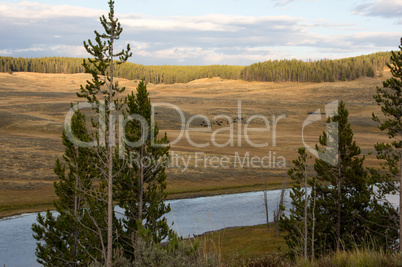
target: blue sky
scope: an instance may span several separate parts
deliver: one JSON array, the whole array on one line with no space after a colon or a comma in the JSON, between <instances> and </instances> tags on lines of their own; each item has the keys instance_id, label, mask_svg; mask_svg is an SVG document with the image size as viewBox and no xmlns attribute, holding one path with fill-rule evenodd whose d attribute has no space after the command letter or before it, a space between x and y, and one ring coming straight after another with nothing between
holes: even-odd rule
<instances>
[{"instance_id":1,"label":"blue sky","mask_svg":"<svg viewBox=\"0 0 402 267\"><path fill-rule=\"evenodd\" d=\"M402 0L368 0L364 1L336 0L203 0L115 0L116 14L125 30L116 46L124 47L129 42L134 50L131 62L149 65L196 65L223 64L246 65L260 61L280 59L305 59L341 58L397 49L402 35ZM81 42L94 38L93 30L101 31L99 16L108 12L107 1L91 0L72 0L0 1L0 56L29 57L57 56L80 57L87 57Z\"/></svg>"}]
</instances>

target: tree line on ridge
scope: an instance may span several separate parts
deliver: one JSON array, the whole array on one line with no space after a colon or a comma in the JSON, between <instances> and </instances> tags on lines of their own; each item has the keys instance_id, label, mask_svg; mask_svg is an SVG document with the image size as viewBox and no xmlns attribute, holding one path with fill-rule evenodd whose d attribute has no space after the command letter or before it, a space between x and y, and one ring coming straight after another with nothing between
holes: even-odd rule
<instances>
[{"instance_id":1,"label":"tree line on ridge","mask_svg":"<svg viewBox=\"0 0 402 267\"><path fill-rule=\"evenodd\" d=\"M132 80L139 80L144 79L146 83L162 84L185 83L202 78L206 78L219 77L223 79L241 79L247 81L274 82L322 82L349 81L357 79L361 77L369 77L380 76L383 69L389 62L391 52L379 52L373 54L335 60L324 59L315 61L289 60L272 60L256 63L249 66L219 65L195 66L152 65L150 66L132 63L128 63L115 66L114 71L116 76ZM68 74L85 72L85 68L82 65L82 58L59 57L27 58L17 57L0 57L0 72L27 72L50 73L64 73Z\"/></svg>"}]
</instances>

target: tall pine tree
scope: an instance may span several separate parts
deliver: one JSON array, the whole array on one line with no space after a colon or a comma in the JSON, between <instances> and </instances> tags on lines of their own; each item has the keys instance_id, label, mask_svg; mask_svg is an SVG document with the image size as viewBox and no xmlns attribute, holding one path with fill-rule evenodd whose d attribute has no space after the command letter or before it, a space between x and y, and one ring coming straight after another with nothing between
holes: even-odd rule
<instances>
[{"instance_id":1,"label":"tall pine tree","mask_svg":"<svg viewBox=\"0 0 402 267\"><path fill-rule=\"evenodd\" d=\"M44 245L38 244L37 253L39 260L46 258L43 262L69 258L67 264L82 262L97 262L111 267L113 259L112 250L118 245L116 241L119 237L115 234L122 231L114 214L113 179L125 163L118 160L117 146L115 140L117 140L117 132L115 128L115 122L117 111L121 110L125 100L115 95L121 93L126 89L118 85L114 78L114 66L124 62L131 56L129 44L126 50L116 53L114 49L114 42L119 39L123 29L114 14L114 1L109 1L109 12L108 17L103 16L99 19L106 33L101 34L95 31L95 43L90 40L83 43L87 51L92 57L82 63L86 72L92 74L92 80L87 82L86 86L81 86L81 92L76 95L86 98L93 108L99 120L92 120L92 127L86 125L83 118L74 125L74 119L72 127L77 139L83 142L87 139L94 140L95 147L82 147L68 139L68 132L63 134L63 140L66 150L64 159L68 166L68 175L64 174L66 170L63 164L58 161L55 170L61 182L55 185L56 193L59 197L56 207L60 214L57 218L48 213L45 217L38 215L38 225L33 226L36 240L44 241ZM97 179L96 184L92 185L93 179ZM64 229L58 229L63 225L67 225ZM79 112L74 116L80 116ZM74 212L70 211L74 206ZM50 265L56 265L53 261ZM79 154L75 155L78 150Z\"/></svg>"},{"instance_id":2,"label":"tall pine tree","mask_svg":"<svg viewBox=\"0 0 402 267\"><path fill-rule=\"evenodd\" d=\"M92 75L92 81L88 81L85 87L81 86L81 92L76 95L85 98L92 104L96 104L94 109L102 120L98 123L93 123L93 126L100 129L100 133L95 133L93 136L97 143L96 155L98 159L97 170L101 175L103 179L101 188L105 191L97 194L98 201L107 202L107 239L106 254L104 253L104 261L108 267L112 267L112 255L114 235L113 220L114 220L113 193L113 179L120 170L116 164L120 163L117 159L116 146L117 133L115 127L116 111L120 111L124 102L122 98L118 98L117 94L124 92L125 88L120 86L114 79L114 71L115 65L125 62L131 56L129 44L127 49L117 53L114 50L115 41L119 39L123 29L114 14L114 1L109 1L109 11L108 18L101 16L100 21L104 29L105 33L101 34L95 31L95 44L90 39L84 45L88 53L93 57L83 62L84 70ZM97 222L98 226L97 230L100 238L103 236L102 229ZM91 217L95 224L95 217Z\"/></svg>"},{"instance_id":3,"label":"tall pine tree","mask_svg":"<svg viewBox=\"0 0 402 267\"><path fill-rule=\"evenodd\" d=\"M377 158L386 161L382 164L382 168L388 171L380 177L382 178L378 181L382 193L394 193L398 191L400 196L399 201L399 222L395 225L399 225L399 240L402 240L402 211L401 213L402 204L402 123L402 41L401 37L401 44L399 47L400 51L392 51L391 60L391 64L387 64L393 77L383 82L383 88L377 87L377 93L373 96L378 105L381 106L381 111L385 117L378 117L373 112L373 119L379 123L379 129L382 131L387 131L388 136L393 142L386 144L382 143L378 143L374 146L377 152ZM399 246L400 252L402 252L402 246ZM397 183L399 181L399 189Z\"/></svg>"},{"instance_id":4,"label":"tall pine tree","mask_svg":"<svg viewBox=\"0 0 402 267\"><path fill-rule=\"evenodd\" d=\"M288 233L285 239L292 256L311 254L311 258L336 251L363 248L388 250L393 249L397 246L397 230L394 226L396 215L395 211L388 203L383 203L381 195L376 193L377 180L363 165L365 157L360 155L361 151L353 139L353 133L348 120L348 112L342 100L335 115L326 122L338 126L330 128L319 137L319 143L316 147L317 151L331 143L337 143L337 149L326 149L315 162L314 167L315 173L307 176L307 157L305 149L299 149L299 156L297 160L293 161L294 165L287 173L295 182L291 190L292 207L287 215L281 217L281 227ZM312 189L312 193L306 198L306 180ZM308 206L307 213L305 207L307 202Z\"/></svg>"},{"instance_id":5,"label":"tall pine tree","mask_svg":"<svg viewBox=\"0 0 402 267\"><path fill-rule=\"evenodd\" d=\"M388 220L381 220L377 216L381 214L381 218L391 218L393 214L389 208L378 201L375 192L375 181L363 165L365 157L360 155L362 151L353 139L353 132L348 121L348 112L342 100L338 107L337 114L328 119L328 123L334 122L338 123L337 133L333 132L323 133L319 140L320 145L324 146L329 139L335 139L338 144L337 159L337 164L333 165L321 159L316 159L314 167L319 182L317 186L316 215L317 222L316 226L317 246L318 253L326 253L332 251L348 250L353 248L371 245L379 246L384 249L389 249L396 240L395 232L392 232L392 223ZM385 231L390 233L384 235Z\"/></svg>"},{"instance_id":6,"label":"tall pine tree","mask_svg":"<svg viewBox=\"0 0 402 267\"><path fill-rule=\"evenodd\" d=\"M124 156L130 162L116 179L116 196L121 207L125 209L125 219L123 219L125 232L122 236L125 238L124 243L126 255L131 259L133 256L133 249L138 233L141 229L145 229L150 233L151 241L158 244L167 237L170 232L166 219L162 216L170 210L170 206L163 203L168 194L165 192L166 186L166 175L165 171L169 163L169 142L165 133L162 138L158 139L159 130L157 125L152 125L152 108L147 90L143 80L138 85L136 94L130 94L127 99L127 107L125 111L125 116L127 123L125 127L125 140L120 141L124 146ZM130 119L131 114L136 117Z\"/></svg>"},{"instance_id":7,"label":"tall pine tree","mask_svg":"<svg viewBox=\"0 0 402 267\"><path fill-rule=\"evenodd\" d=\"M88 224L84 220L79 221L84 215L87 196L82 193L92 187L93 173L91 158L94 156L91 151L86 148L80 147L70 141L65 131L63 130L62 139L65 150L62 161L57 158L54 170L60 180L54 183L55 192L58 198L54 203L57 213L54 214L48 210L45 215L37 214L37 223L32 225L32 229L34 233L34 238L38 241L36 251L37 261L46 266L77 266L78 263L85 264L89 264L88 256L85 250L91 250L98 246L99 242L95 243L91 243L91 234L83 228L83 224ZM78 110L72 118L71 125L71 131L75 137L84 142L92 141L87 132L85 116ZM91 223L86 226L91 228Z\"/></svg>"},{"instance_id":8,"label":"tall pine tree","mask_svg":"<svg viewBox=\"0 0 402 267\"><path fill-rule=\"evenodd\" d=\"M311 253L312 247L311 238L313 218L313 206L310 204L314 201L311 192L308 195L308 186L314 184L315 177L308 173L308 159L312 157L307 155L305 148L299 148L298 153L299 155L297 159L293 161L294 166L288 170L288 176L292 179L293 183L292 187L290 191L290 196L292 208L289 209L288 213L283 214L280 219L280 226L281 230L286 232L285 240L290 250L291 257L302 256L307 259Z\"/></svg>"}]
</instances>

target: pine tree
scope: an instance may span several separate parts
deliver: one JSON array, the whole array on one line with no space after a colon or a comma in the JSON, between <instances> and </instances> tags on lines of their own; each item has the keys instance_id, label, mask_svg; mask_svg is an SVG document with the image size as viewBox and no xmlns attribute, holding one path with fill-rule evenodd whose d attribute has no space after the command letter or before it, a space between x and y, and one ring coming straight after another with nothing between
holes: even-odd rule
<instances>
[{"instance_id":1,"label":"pine tree","mask_svg":"<svg viewBox=\"0 0 402 267\"><path fill-rule=\"evenodd\" d=\"M81 86L81 92L76 94L80 97L86 98L98 115L99 121L92 120L92 127L76 121L77 133L78 138L94 140L95 147L82 147L78 144L71 144L67 131L63 136L66 151L64 159L68 166L69 174L65 177L65 168L58 160L55 170L59 177L61 183L55 185L56 194L60 197L55 208L61 213L57 218L48 213L45 218L38 215L39 226L34 225L35 239L44 241L44 245L38 244L37 254L40 259L45 258L52 261L68 258L67 263L84 262L96 262L112 267L113 256L112 251L118 244L113 241L119 238L114 234L122 231L114 214L113 201L113 179L120 170L120 165L125 163L118 161L115 142L116 137L115 120L116 112L120 110L124 103L124 98L119 98L115 95L124 91L124 87L120 88L118 83L114 81L114 66L126 61L131 56L129 44L126 51L114 53L114 42L119 39L122 29L120 24L114 16L114 1L108 1L110 10L108 17L103 16L99 19L106 33L100 34L95 30L95 44L90 40L84 43L86 50L93 57L83 61L83 66L86 72L92 74L92 80L87 82L86 86ZM57 229L65 224L65 220L70 223L63 229ZM97 179L97 185L92 185L93 179ZM80 153L74 156L74 151L78 151ZM46 226L50 226L54 228L47 229ZM70 211L74 206L74 212ZM56 246L61 246L62 250ZM56 250L59 254L55 255ZM115 60L116 56L119 60Z\"/></svg>"},{"instance_id":2,"label":"pine tree","mask_svg":"<svg viewBox=\"0 0 402 267\"><path fill-rule=\"evenodd\" d=\"M135 241L138 235L147 236L150 242L159 243L169 235L174 236L162 215L170 211L170 207L162 202L166 197L166 168L169 163L169 148L166 134L158 140L158 127L151 124L152 109L144 81L139 84L136 95L132 94L125 98L119 98L116 94L121 93L126 89L114 81L114 66L126 61L131 55L129 45L126 51L114 54L113 50L114 42L120 36L122 29L114 15L114 1L109 1L110 10L108 19L101 17L101 21L106 33L100 34L96 32L95 45L90 40L83 45L93 57L83 61L84 69L93 76L77 95L87 99L99 120L92 119L90 125L86 125L85 117L77 110L72 120L72 135L81 141L91 141L93 145L88 147L71 140L68 129L63 134L63 142L66 148L64 163L57 160L55 171L61 180L54 186L59 199L56 204L56 209L60 214L54 217L49 211L45 217L38 214L38 224L33 226L36 240L44 242L38 244L37 254L40 262L47 265L88 264L92 263L112 266L113 258L112 250L126 249L125 254L133 260ZM128 121L123 133L117 133L115 123L118 112L123 112ZM125 210L126 219L117 220L114 212L113 201L119 203ZM132 115L145 119L139 124L130 119ZM138 161L130 162L132 153L139 153ZM131 142L140 137L141 146L133 146ZM121 151L127 154L125 159L121 157ZM145 160L151 160L151 164L147 165ZM113 184L113 179L117 179L116 185ZM120 61L114 61L115 56ZM141 135L144 130L147 135ZM123 138L118 140L118 134Z\"/></svg>"},{"instance_id":3,"label":"pine tree","mask_svg":"<svg viewBox=\"0 0 402 267\"><path fill-rule=\"evenodd\" d=\"M46 266L64 266L66 265L77 266L78 263L83 264L89 264L88 257L84 250L97 245L86 241L90 239L82 227L83 221L79 222L78 218L82 217L85 213L84 208L86 196L82 192L82 188L91 188L93 179L90 161L93 156L89 150L78 146L70 141L65 131L63 131L62 138L65 149L62 162L57 158L54 170L60 180L54 183L55 192L58 198L54 203L57 213L54 214L48 210L45 215L37 214L37 224L32 224L32 229L34 233L34 238L38 241L36 251L37 261ZM84 142L91 141L86 129L86 123L85 116L78 110L72 118L71 126L71 130L75 137Z\"/></svg>"},{"instance_id":4,"label":"pine tree","mask_svg":"<svg viewBox=\"0 0 402 267\"><path fill-rule=\"evenodd\" d=\"M101 189L105 189L105 192L101 192L97 194L98 200L107 202L107 245L105 259L106 266L111 267L112 265L113 233L115 232L113 228L114 213L113 200L113 179L119 171L115 163L120 163L116 160L115 143L116 136L115 127L115 118L116 112L122 108L123 100L118 98L115 94L124 92L124 87L119 87L118 82L114 82L114 66L126 61L131 56L129 44L126 49L118 53L114 53L114 42L118 40L123 30L118 20L114 15L114 1L108 1L110 12L109 10L108 18L101 16L100 21L106 33L100 34L95 30L95 44L89 39L88 43L84 42L84 46L89 54L94 57L83 62L84 70L92 75L92 81L88 81L85 87L81 86L81 93L76 94L80 97L84 97L91 103L96 104L94 109L102 120L100 123L96 123L92 126L100 127L101 132L94 135L98 145L96 150L98 160L97 171L102 174L103 181ZM115 61L116 57L120 61ZM100 227L98 232L102 232ZM94 216L91 220L95 220Z\"/></svg>"},{"instance_id":5,"label":"pine tree","mask_svg":"<svg viewBox=\"0 0 402 267\"><path fill-rule=\"evenodd\" d=\"M337 160L337 165L328 163L328 160L316 159L314 168L317 173L318 184L316 188L317 196L316 204L317 208L316 217L317 221L316 228L318 252L325 253L333 251L347 250L357 247L372 244L386 249L390 248L389 244L395 244L396 236L392 232L392 222L380 219L377 215L381 214L381 218L391 218L393 214L390 209L379 202L374 191L375 180L370 177L368 172L363 165L365 157L360 157L361 150L353 139L353 133L348 120L348 112L342 100L336 113L327 123L338 123L337 133L333 132L323 133L319 140L320 145L325 145L327 140L334 139L338 143ZM384 232L391 231L385 238ZM380 230L377 225L381 225Z\"/></svg>"},{"instance_id":6,"label":"pine tree","mask_svg":"<svg viewBox=\"0 0 402 267\"><path fill-rule=\"evenodd\" d=\"M314 184L314 176L309 179L308 170L308 159L312 158L307 155L305 148L299 148L298 153L299 155L297 159L293 161L294 166L288 170L288 176L292 179L293 183L292 187L290 191L290 196L292 208L290 208L288 214L283 214L280 219L280 226L281 230L287 233L285 240L290 250L291 257L302 256L308 259L311 249L311 237L308 237L312 230L312 196L308 194L308 185Z\"/></svg>"},{"instance_id":7,"label":"pine tree","mask_svg":"<svg viewBox=\"0 0 402 267\"><path fill-rule=\"evenodd\" d=\"M289 214L281 217L281 228L289 233L285 238L292 256L307 254L311 251L311 259L317 256L335 251L353 249L357 247L387 250L395 248L397 244L397 230L394 226L396 215L395 211L390 205L381 202L383 195L377 194L375 189L378 179L370 174L363 166L365 158L360 156L361 151L353 139L353 133L348 120L348 113L342 100L335 115L326 121L335 127L329 127L328 132L319 137L319 145L328 147L314 163L315 175L308 179L306 172L307 166L307 156L304 149L299 149L299 158L293 162L294 166L287 172L294 182L290 195L293 207L289 210ZM306 180L312 189L310 196L306 197ZM308 208L306 213L306 198L307 200ZM315 149L320 150L318 144Z\"/></svg>"},{"instance_id":8,"label":"pine tree","mask_svg":"<svg viewBox=\"0 0 402 267\"><path fill-rule=\"evenodd\" d=\"M170 232L166 219L162 216L170 210L170 206L163 203L167 196L166 190L166 175L165 171L169 163L169 147L166 132L162 138L158 139L159 130L157 125L152 125L152 108L146 86L145 82L141 81L138 85L136 95L132 94L127 97L127 107L125 111L127 123L125 127L125 135L126 140L122 141L125 151L125 157L129 159L130 163L120 174L116 179L116 192L120 207L125 208L125 215L124 224L125 232L122 236L126 237L125 244L125 251L129 258L133 258L133 249L138 231L145 228L150 234L150 241L158 244L167 237ZM135 115L137 118L129 118L130 115Z\"/></svg>"},{"instance_id":9,"label":"pine tree","mask_svg":"<svg viewBox=\"0 0 402 267\"><path fill-rule=\"evenodd\" d=\"M387 64L393 77L383 82L383 88L377 87L377 93L373 96L378 105L381 106L381 110L384 116L382 119L373 113L373 120L378 122L380 125L378 126L381 131L387 131L387 133L392 142L387 144L382 143L378 143L374 146L377 152L377 158L386 161L382 165L383 169L387 169L388 171L384 176L383 174L379 182L380 188L383 194L388 193L394 193L398 190L400 195L399 208L399 240L402 240L402 213L401 211L402 205L402 126L402 55L402 37L401 40L401 44L399 47L400 51L392 51L391 60L391 64ZM399 188L397 188L396 182L399 181ZM402 246L399 246L400 252L402 252Z\"/></svg>"}]
</instances>

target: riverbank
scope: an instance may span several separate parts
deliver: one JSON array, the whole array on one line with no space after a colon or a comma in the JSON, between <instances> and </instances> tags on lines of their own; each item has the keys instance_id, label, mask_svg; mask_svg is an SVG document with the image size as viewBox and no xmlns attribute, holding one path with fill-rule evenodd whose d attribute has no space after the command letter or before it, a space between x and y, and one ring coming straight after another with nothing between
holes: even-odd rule
<instances>
[{"instance_id":1,"label":"riverbank","mask_svg":"<svg viewBox=\"0 0 402 267\"><path fill-rule=\"evenodd\" d=\"M25 213L40 212L45 211L48 209L53 210L54 208L53 202L58 199L56 195L55 196L53 185L49 183L49 184L38 187L32 186L32 188L16 189L0 189L0 218L8 217L18 215ZM177 182L173 182L168 185L167 189L168 195L167 200L168 200L203 197L219 195L240 193L260 191L264 188L262 183L244 184L246 183L234 183L231 185L217 182L215 186L208 183L204 185L197 183L188 184ZM268 190L273 190L282 188L282 184L279 179L275 179L274 181L268 182L265 188Z\"/></svg>"}]
</instances>

